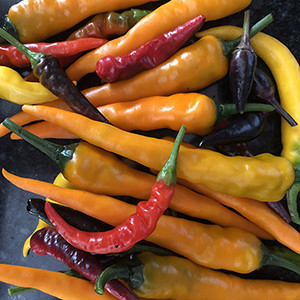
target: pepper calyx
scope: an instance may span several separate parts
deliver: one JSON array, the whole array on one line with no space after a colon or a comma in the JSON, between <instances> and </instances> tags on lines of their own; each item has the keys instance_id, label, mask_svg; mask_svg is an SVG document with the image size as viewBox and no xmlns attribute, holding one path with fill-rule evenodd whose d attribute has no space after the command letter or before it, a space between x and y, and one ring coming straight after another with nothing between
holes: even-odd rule
<instances>
[{"instance_id":1,"label":"pepper calyx","mask_svg":"<svg viewBox=\"0 0 300 300\"><path fill-rule=\"evenodd\" d=\"M111 280L116 279L121 279L127 282L131 289L137 289L143 284L144 280L143 274L144 266L140 259L135 255L134 255L124 261L120 262L109 267L104 270L97 278L95 284L95 292L99 294L104 294L104 288L106 283Z\"/></svg>"}]
</instances>

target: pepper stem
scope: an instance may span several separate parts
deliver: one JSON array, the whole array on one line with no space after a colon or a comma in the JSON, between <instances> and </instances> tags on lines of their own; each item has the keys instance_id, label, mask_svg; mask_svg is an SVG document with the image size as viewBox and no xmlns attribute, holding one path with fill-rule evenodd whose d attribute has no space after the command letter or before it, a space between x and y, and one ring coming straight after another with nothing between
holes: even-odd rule
<instances>
[{"instance_id":1,"label":"pepper stem","mask_svg":"<svg viewBox=\"0 0 300 300\"><path fill-rule=\"evenodd\" d=\"M77 147L77 142L69 145L59 145L45 140L31 133L22 127L18 125L12 121L8 118L7 118L1 123L6 127L13 132L38 149L44 153L57 163L61 171L63 172L65 165L72 157L76 147Z\"/></svg>"},{"instance_id":2,"label":"pepper stem","mask_svg":"<svg viewBox=\"0 0 300 300\"><path fill-rule=\"evenodd\" d=\"M227 104L215 104L216 108L216 112L217 118L216 123L225 120L230 116L239 113L235 104L225 103ZM259 112L257 111L264 112L270 112L274 111L274 107L271 105L259 103L247 103L245 106L244 112Z\"/></svg>"},{"instance_id":3,"label":"pepper stem","mask_svg":"<svg viewBox=\"0 0 300 300\"><path fill-rule=\"evenodd\" d=\"M121 279L127 282L130 288L136 289L142 285L144 281L143 274L144 265L138 258L137 256L133 256L129 261L127 260L111 266L105 269L97 278L95 284L95 292L102 295L104 294L104 288L106 283L111 280L116 279Z\"/></svg>"},{"instance_id":4,"label":"pepper stem","mask_svg":"<svg viewBox=\"0 0 300 300\"><path fill-rule=\"evenodd\" d=\"M250 38L254 37L255 35L261 31L271 23L272 23L274 19L272 14L270 13L254 25L251 27L250 34ZM223 48L223 51L225 56L229 56L236 47L237 47L241 40L242 36L230 41L225 41L221 39L219 39L222 44Z\"/></svg>"},{"instance_id":5,"label":"pepper stem","mask_svg":"<svg viewBox=\"0 0 300 300\"><path fill-rule=\"evenodd\" d=\"M179 132L178 133L174 142L172 150L169 157L167 161L160 171L157 176L157 182L159 181L163 181L166 185L170 186L171 185L175 185L177 176L176 171L177 158L181 142L186 131L186 126L182 125Z\"/></svg>"},{"instance_id":6,"label":"pepper stem","mask_svg":"<svg viewBox=\"0 0 300 300\"><path fill-rule=\"evenodd\" d=\"M292 221L293 222L300 225L300 217L298 211L298 205L297 201L298 195L300 191L300 170L296 169L295 170L295 177L293 185L289 188L286 194L288 210Z\"/></svg>"},{"instance_id":7,"label":"pepper stem","mask_svg":"<svg viewBox=\"0 0 300 300\"><path fill-rule=\"evenodd\" d=\"M300 259L298 254L285 247L281 246L271 247L273 248L267 248L266 246L262 246L263 258L260 267L266 266L268 265L279 266L292 271L300 275Z\"/></svg>"},{"instance_id":8,"label":"pepper stem","mask_svg":"<svg viewBox=\"0 0 300 300\"><path fill-rule=\"evenodd\" d=\"M244 17L243 28L243 32L241 38L241 42L244 44L249 44L250 40L249 33L249 23L250 13L248 9L247 11L245 11Z\"/></svg>"},{"instance_id":9,"label":"pepper stem","mask_svg":"<svg viewBox=\"0 0 300 300\"><path fill-rule=\"evenodd\" d=\"M0 36L6 40L8 42L15 47L27 57L30 61L33 69L35 65L40 58L46 54L44 53L38 53L28 48L20 42L5 30L1 28L0 29Z\"/></svg>"}]
</instances>

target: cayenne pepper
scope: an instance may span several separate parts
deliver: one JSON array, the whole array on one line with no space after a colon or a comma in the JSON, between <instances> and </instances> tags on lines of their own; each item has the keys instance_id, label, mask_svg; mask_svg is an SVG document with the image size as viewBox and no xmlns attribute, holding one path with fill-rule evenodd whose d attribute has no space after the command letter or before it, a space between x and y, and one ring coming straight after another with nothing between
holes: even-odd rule
<instances>
[{"instance_id":1,"label":"cayenne pepper","mask_svg":"<svg viewBox=\"0 0 300 300\"><path fill-rule=\"evenodd\" d=\"M143 201L139 202L136 209L136 213L131 215L127 220L114 228L113 230L99 233L86 232L78 230L67 223L58 215L49 202L45 202L45 210L48 217L58 231L69 243L75 247L85 251L101 254L120 252L130 249L135 243L148 237L153 232L160 217L169 205L174 193L176 181L176 165L180 144L187 128L183 124L175 141L169 158L159 173L157 179L152 188L151 195L148 201Z\"/></svg>"}]
</instances>

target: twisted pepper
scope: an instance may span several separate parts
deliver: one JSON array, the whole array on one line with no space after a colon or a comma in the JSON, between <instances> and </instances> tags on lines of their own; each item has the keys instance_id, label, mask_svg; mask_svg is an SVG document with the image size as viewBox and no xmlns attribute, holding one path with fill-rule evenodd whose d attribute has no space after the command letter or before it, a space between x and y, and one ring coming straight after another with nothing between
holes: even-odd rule
<instances>
[{"instance_id":1,"label":"twisted pepper","mask_svg":"<svg viewBox=\"0 0 300 300\"><path fill-rule=\"evenodd\" d=\"M225 269L234 271L240 273L249 273L266 264L278 264L300 273L300 268L294 264L279 260L270 252L265 249L260 240L252 234L240 229L232 227L225 228L215 225L208 225L180 218L162 215L159 220L156 228L147 240L188 258L197 263L215 269ZM3 175L12 182L18 186L25 189L32 183L30 191L39 193L45 196L49 196L62 204L81 211L91 216L99 219L114 226L117 226L126 220L136 210L135 206L107 196L93 194L85 191L73 190L57 187L50 184L36 181L30 183L28 179L21 179L3 170Z\"/></svg>"},{"instance_id":2,"label":"twisted pepper","mask_svg":"<svg viewBox=\"0 0 300 300\"><path fill-rule=\"evenodd\" d=\"M26 288L34 288L53 296L61 299L80 300L84 299L87 300L113 300L117 299L109 294L104 295L101 297L94 292L94 284L84 279L75 278L59 272L45 270L27 267L4 264L0 264L0 281Z\"/></svg>"},{"instance_id":3,"label":"twisted pepper","mask_svg":"<svg viewBox=\"0 0 300 300\"><path fill-rule=\"evenodd\" d=\"M14 25L19 37L22 42L36 42L45 40L49 37L62 32L72 27L81 21L90 16L100 13L119 10L140 5L151 1L147 0L130 0L126 1L120 0L105 1L101 0L90 0L82 2L69 0L65 1L54 0L42 0L38 2L34 0L24 0L10 7L8 14L9 21ZM33 19L40 26L32 26Z\"/></svg>"},{"instance_id":4,"label":"twisted pepper","mask_svg":"<svg viewBox=\"0 0 300 300\"><path fill-rule=\"evenodd\" d=\"M179 154L178 165L178 177L196 183L200 183L217 191L226 193L237 196L249 197L262 201L277 201L282 199L288 188L292 185L294 178L294 171L290 162L286 159L282 157L277 157L268 153L261 154L253 157L228 157L212 151L201 149L193 149L182 146ZM115 128L110 125L94 121L75 113L39 105L34 106L24 105L23 110L37 117L44 119L64 128L74 133L81 138L92 144L138 162L148 167L159 170L166 159L172 144L170 141L156 139L138 135ZM4 122L5 127L8 122Z\"/></svg>"},{"instance_id":5,"label":"twisted pepper","mask_svg":"<svg viewBox=\"0 0 300 300\"><path fill-rule=\"evenodd\" d=\"M72 64L66 71L72 80L78 80L87 74L95 72L96 68L96 62L102 57L107 55L118 56L126 54L162 34L169 31L201 14L205 15L207 21L221 18L230 15L243 9L249 5L252 0L237 0L233 2L228 0L212 0L208 1L196 0L172 0L162 5L145 17L125 34L125 35L109 42L103 46L85 55Z\"/></svg>"},{"instance_id":6,"label":"twisted pepper","mask_svg":"<svg viewBox=\"0 0 300 300\"><path fill-rule=\"evenodd\" d=\"M133 9L122 12L123 13L109 12L95 15L87 24L73 32L66 40L71 40L89 37L108 39L112 38L112 37L124 35L127 31L150 12L149 10Z\"/></svg>"},{"instance_id":7,"label":"twisted pepper","mask_svg":"<svg viewBox=\"0 0 300 300\"><path fill-rule=\"evenodd\" d=\"M167 59L177 51L201 28L205 21L205 16L200 15L169 31L144 44L126 55L114 57L110 55L102 57L97 61L96 70L97 75L103 80L110 83L129 78L140 72L156 67Z\"/></svg>"},{"instance_id":8,"label":"twisted pepper","mask_svg":"<svg viewBox=\"0 0 300 300\"><path fill-rule=\"evenodd\" d=\"M41 84L58 97L65 101L74 111L85 115L92 119L104 122L108 122L101 114L88 100L72 82L60 65L58 59L52 55L44 53L37 53L26 47L0 27L0 36L4 37L7 41L16 47L20 51L27 56L30 61L34 74L39 80Z\"/></svg>"},{"instance_id":9,"label":"twisted pepper","mask_svg":"<svg viewBox=\"0 0 300 300\"><path fill-rule=\"evenodd\" d=\"M277 300L296 300L300 298L300 284L279 281L242 279L233 275L226 274L205 268L183 258L172 256L159 256L146 252L134 257L127 265L119 263L106 269L97 279L95 287L96 292L103 294L103 287L106 281L112 278L121 278L128 282L130 286L138 296L145 298L187 300L222 300L227 299L250 300L256 299Z\"/></svg>"}]
</instances>

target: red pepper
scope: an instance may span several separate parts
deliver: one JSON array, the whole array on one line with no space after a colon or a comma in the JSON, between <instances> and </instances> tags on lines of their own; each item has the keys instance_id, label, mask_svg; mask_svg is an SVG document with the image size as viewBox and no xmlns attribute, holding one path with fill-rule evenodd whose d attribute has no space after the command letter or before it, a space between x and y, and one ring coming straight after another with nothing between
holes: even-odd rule
<instances>
[{"instance_id":1,"label":"red pepper","mask_svg":"<svg viewBox=\"0 0 300 300\"><path fill-rule=\"evenodd\" d=\"M166 33L148 42L126 55L122 56L113 57L109 55L105 56L98 60L96 67L96 71L99 77L105 81L110 83L129 78L142 71L153 68L163 62L173 54L194 34L199 30L204 23L205 19L205 16L201 15L191 20L190 20L182 25L177 27L173 30Z\"/></svg>"},{"instance_id":2,"label":"red pepper","mask_svg":"<svg viewBox=\"0 0 300 300\"><path fill-rule=\"evenodd\" d=\"M83 38L77 40L57 42L51 43L35 43L25 44L25 46L34 51L39 53L42 52L56 56L59 60L63 58L68 57L74 56L88 50L94 49L99 47L108 41L104 39L94 38ZM15 67L23 68L31 66L29 59L23 54L13 46L1 45L0 48L0 65L2 65L10 67L14 66Z\"/></svg>"},{"instance_id":3,"label":"red pepper","mask_svg":"<svg viewBox=\"0 0 300 300\"><path fill-rule=\"evenodd\" d=\"M127 220L116 227L112 230L98 233L88 232L78 230L67 223L58 215L49 202L45 203L45 210L48 217L57 230L69 243L75 247L88 252L103 254L121 252L130 249L136 243L148 237L153 232L160 217L168 207L173 196L176 182L176 165L177 157L181 141L186 130L184 124L180 130L174 143L172 151L168 160L157 176L157 180L152 188L151 195L148 201L142 201L138 203L136 213L132 214Z\"/></svg>"},{"instance_id":4,"label":"red pepper","mask_svg":"<svg viewBox=\"0 0 300 300\"><path fill-rule=\"evenodd\" d=\"M52 256L61 261L70 268L76 271L92 282L96 282L97 276L107 267L102 264L98 258L91 254L75 248L66 241L63 238L53 227L46 227L34 233L30 241L30 245L33 252L38 255L42 256L47 254ZM107 291L118 299L125 300L136 300L140 299L137 297L118 280L110 280L105 287Z\"/></svg>"}]
</instances>

